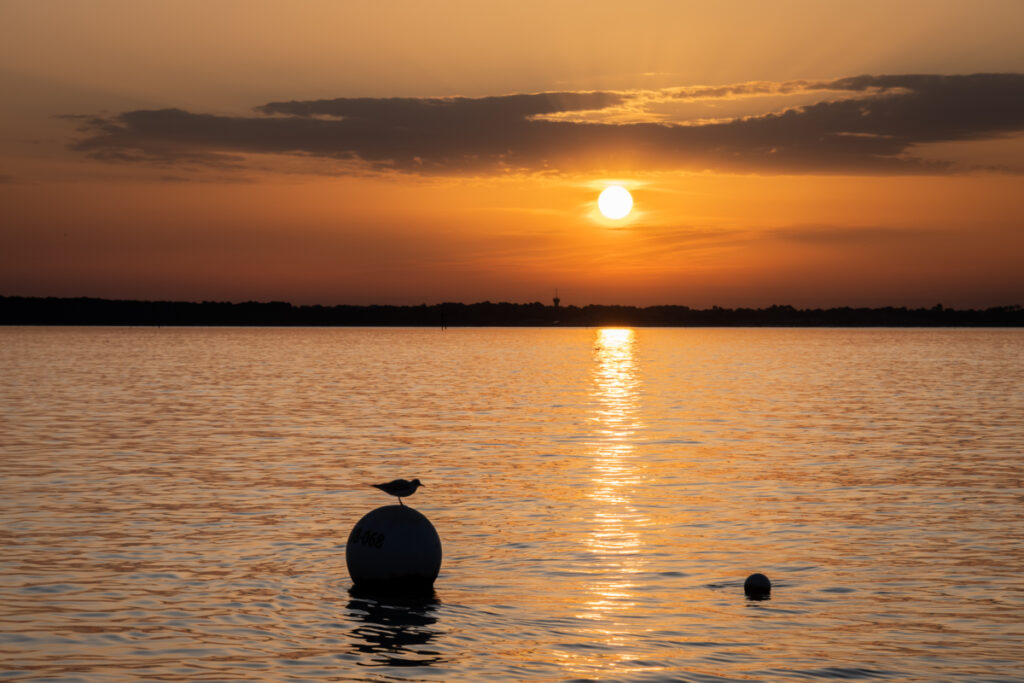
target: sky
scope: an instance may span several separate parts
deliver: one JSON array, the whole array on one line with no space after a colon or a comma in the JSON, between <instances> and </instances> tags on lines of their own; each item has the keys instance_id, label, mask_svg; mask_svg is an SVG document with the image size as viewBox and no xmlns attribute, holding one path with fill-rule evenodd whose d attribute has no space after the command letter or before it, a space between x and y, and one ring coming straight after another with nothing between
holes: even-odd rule
<instances>
[{"instance_id":1,"label":"sky","mask_svg":"<svg viewBox=\"0 0 1024 683\"><path fill-rule=\"evenodd\" d=\"M1024 3L1017 0L686 2L619 1L421 2L270 1L0 0L0 295L232 301L289 301L296 304L429 304L450 301L550 302L556 291L564 304L685 305L693 307L944 306L971 309L1024 303ZM635 208L625 219L609 220L597 211L597 194L613 183L631 191Z\"/></svg>"}]
</instances>

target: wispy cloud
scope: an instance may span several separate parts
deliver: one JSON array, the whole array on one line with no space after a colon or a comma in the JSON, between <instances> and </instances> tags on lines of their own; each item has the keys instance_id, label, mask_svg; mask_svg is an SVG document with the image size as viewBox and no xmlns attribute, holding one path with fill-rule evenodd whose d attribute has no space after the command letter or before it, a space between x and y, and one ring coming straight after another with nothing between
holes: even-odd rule
<instances>
[{"instance_id":1,"label":"wispy cloud","mask_svg":"<svg viewBox=\"0 0 1024 683\"><path fill-rule=\"evenodd\" d=\"M111 116L80 117L82 137L72 147L98 159L178 165L246 166L246 155L275 154L335 160L338 173L383 169L422 174L493 174L513 172L627 171L665 169L714 170L771 173L941 173L959 170L952 162L914 157L915 144L987 139L1024 130L1024 74L858 76L828 81L800 81L685 87L651 91L539 93L480 98L349 98L268 103L255 108L256 116L221 116L174 109L128 111ZM673 101L725 102L729 100L811 94L816 101L758 114L682 124L666 121L655 105Z\"/></svg>"}]
</instances>

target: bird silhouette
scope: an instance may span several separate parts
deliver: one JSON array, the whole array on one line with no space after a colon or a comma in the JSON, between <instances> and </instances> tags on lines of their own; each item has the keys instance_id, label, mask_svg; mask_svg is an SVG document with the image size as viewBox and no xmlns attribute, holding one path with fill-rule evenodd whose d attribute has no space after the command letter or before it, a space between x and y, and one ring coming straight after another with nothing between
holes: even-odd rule
<instances>
[{"instance_id":1,"label":"bird silhouette","mask_svg":"<svg viewBox=\"0 0 1024 683\"><path fill-rule=\"evenodd\" d=\"M410 481L405 479L396 479L387 483L377 484L373 484L372 486L398 498L400 505L404 505L401 500L402 497L407 497L413 495L417 488L423 485L418 478Z\"/></svg>"}]
</instances>

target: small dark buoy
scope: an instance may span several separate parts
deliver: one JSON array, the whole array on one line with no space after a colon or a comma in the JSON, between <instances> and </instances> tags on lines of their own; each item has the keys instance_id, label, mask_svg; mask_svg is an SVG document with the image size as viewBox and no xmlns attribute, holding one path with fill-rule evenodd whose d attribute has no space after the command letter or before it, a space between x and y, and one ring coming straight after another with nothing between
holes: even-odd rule
<instances>
[{"instance_id":1,"label":"small dark buoy","mask_svg":"<svg viewBox=\"0 0 1024 683\"><path fill-rule=\"evenodd\" d=\"M440 538L432 524L422 513L403 505L391 505L375 509L360 519L352 529L346 545L346 561L349 573L357 589L381 592L410 594L429 593L441 567L442 549Z\"/></svg>"},{"instance_id":2,"label":"small dark buoy","mask_svg":"<svg viewBox=\"0 0 1024 683\"><path fill-rule=\"evenodd\" d=\"M770 594L771 588L771 583L766 575L759 573L754 573L747 577L744 584L744 591L747 596L752 597L764 597Z\"/></svg>"}]
</instances>

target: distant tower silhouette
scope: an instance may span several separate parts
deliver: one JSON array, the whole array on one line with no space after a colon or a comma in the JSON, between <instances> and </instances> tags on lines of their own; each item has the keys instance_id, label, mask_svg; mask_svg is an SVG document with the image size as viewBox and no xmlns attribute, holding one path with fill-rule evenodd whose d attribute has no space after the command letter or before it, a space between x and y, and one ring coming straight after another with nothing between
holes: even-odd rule
<instances>
[{"instance_id":1,"label":"distant tower silhouette","mask_svg":"<svg viewBox=\"0 0 1024 683\"><path fill-rule=\"evenodd\" d=\"M555 296L553 297L553 301L554 307L558 307L561 301L558 295L558 291L556 288Z\"/></svg>"}]
</instances>

